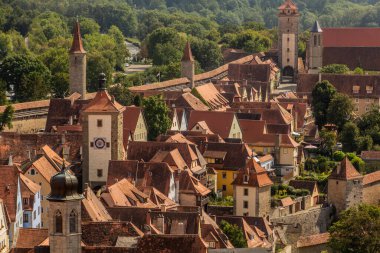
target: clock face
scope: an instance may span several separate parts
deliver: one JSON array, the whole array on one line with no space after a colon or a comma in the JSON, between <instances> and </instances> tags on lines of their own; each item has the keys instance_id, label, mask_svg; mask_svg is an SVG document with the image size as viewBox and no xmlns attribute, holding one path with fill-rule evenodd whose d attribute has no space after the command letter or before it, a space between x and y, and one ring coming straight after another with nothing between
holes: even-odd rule
<instances>
[{"instance_id":1,"label":"clock face","mask_svg":"<svg viewBox=\"0 0 380 253\"><path fill-rule=\"evenodd\" d=\"M101 149L105 148L106 144L106 140L103 138L95 138L94 142L95 148L100 149Z\"/></svg>"}]
</instances>

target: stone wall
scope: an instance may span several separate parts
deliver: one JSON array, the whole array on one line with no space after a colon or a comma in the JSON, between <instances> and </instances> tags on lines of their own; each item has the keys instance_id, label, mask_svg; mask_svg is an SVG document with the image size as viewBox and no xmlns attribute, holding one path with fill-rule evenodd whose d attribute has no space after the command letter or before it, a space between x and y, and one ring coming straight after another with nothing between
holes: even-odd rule
<instances>
[{"instance_id":1,"label":"stone wall","mask_svg":"<svg viewBox=\"0 0 380 253\"><path fill-rule=\"evenodd\" d=\"M369 184L368 184L363 187L363 203L374 205L379 205L380 203L380 181Z\"/></svg>"},{"instance_id":2,"label":"stone wall","mask_svg":"<svg viewBox=\"0 0 380 253\"><path fill-rule=\"evenodd\" d=\"M270 221L277 227L279 232L284 234L288 244L295 244L300 236L307 236L315 234L327 232L328 227L330 226L333 218L333 208L329 207L323 207L321 208L315 208L311 209L286 216L277 218L272 218Z\"/></svg>"}]
</instances>

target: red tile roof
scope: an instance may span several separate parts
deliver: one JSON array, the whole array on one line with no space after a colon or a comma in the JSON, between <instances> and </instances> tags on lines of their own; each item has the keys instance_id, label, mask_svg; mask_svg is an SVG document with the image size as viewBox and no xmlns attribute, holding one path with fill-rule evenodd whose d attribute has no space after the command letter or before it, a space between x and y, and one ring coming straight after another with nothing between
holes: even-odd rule
<instances>
[{"instance_id":1,"label":"red tile roof","mask_svg":"<svg viewBox=\"0 0 380 253\"><path fill-rule=\"evenodd\" d=\"M256 187L260 187L269 186L273 184L272 180L269 177L267 173L254 159L250 159L247 163L245 168L244 169L240 169L238 174L237 175L237 176L232 183L234 185L247 186ZM248 176L248 181L244 181L244 176Z\"/></svg>"},{"instance_id":2,"label":"red tile roof","mask_svg":"<svg viewBox=\"0 0 380 253\"><path fill-rule=\"evenodd\" d=\"M73 40L72 45L70 51L70 53L85 53L85 51L82 44L82 40L80 30L80 25L78 21L76 21L74 28Z\"/></svg>"},{"instance_id":3,"label":"red tile roof","mask_svg":"<svg viewBox=\"0 0 380 253\"><path fill-rule=\"evenodd\" d=\"M7 212L9 216L9 218L12 222L15 221L17 209L17 200L18 180L20 172L16 166L10 166L2 165L4 166L0 166L0 198L3 199L5 206Z\"/></svg>"},{"instance_id":4,"label":"red tile roof","mask_svg":"<svg viewBox=\"0 0 380 253\"><path fill-rule=\"evenodd\" d=\"M82 220L85 221L92 221L96 222L103 221L111 221L112 219L108 212L102 203L97 197L91 189L92 188L88 187L84 190L83 195L84 195L84 199L82 199Z\"/></svg>"},{"instance_id":5,"label":"red tile roof","mask_svg":"<svg viewBox=\"0 0 380 253\"><path fill-rule=\"evenodd\" d=\"M189 107L194 110L206 111L210 109L200 100L192 94L188 92L183 94L182 93L181 99L180 97L177 101L181 104L178 105L181 106Z\"/></svg>"},{"instance_id":6,"label":"red tile roof","mask_svg":"<svg viewBox=\"0 0 380 253\"><path fill-rule=\"evenodd\" d=\"M380 47L380 28L356 27L344 28L323 28L323 47Z\"/></svg>"},{"instance_id":7,"label":"red tile roof","mask_svg":"<svg viewBox=\"0 0 380 253\"><path fill-rule=\"evenodd\" d=\"M283 10L289 8L294 10L298 10L298 8L295 3L291 0L285 0L285 2L279 7L278 8L279 10Z\"/></svg>"},{"instance_id":8,"label":"red tile roof","mask_svg":"<svg viewBox=\"0 0 380 253\"><path fill-rule=\"evenodd\" d=\"M125 108L125 107L121 105L109 95L107 91L103 90L96 92L96 95L92 101L88 104L87 104L83 110L83 112L122 112Z\"/></svg>"},{"instance_id":9,"label":"red tile roof","mask_svg":"<svg viewBox=\"0 0 380 253\"><path fill-rule=\"evenodd\" d=\"M196 195L199 195L204 196L208 195L211 191L206 187L197 179L190 174L192 173L188 170L181 172L179 186L179 191L182 192L192 193Z\"/></svg>"},{"instance_id":10,"label":"red tile roof","mask_svg":"<svg viewBox=\"0 0 380 253\"><path fill-rule=\"evenodd\" d=\"M297 242L297 248L300 248L313 246L317 245L324 244L328 243L329 237L330 239L330 234L326 232L326 233L312 235L308 236L301 236Z\"/></svg>"},{"instance_id":11,"label":"red tile roof","mask_svg":"<svg viewBox=\"0 0 380 253\"><path fill-rule=\"evenodd\" d=\"M189 61L194 62L194 59L192 54L191 47L189 42L188 40L184 49L183 56L181 61Z\"/></svg>"},{"instance_id":12,"label":"red tile roof","mask_svg":"<svg viewBox=\"0 0 380 253\"><path fill-rule=\"evenodd\" d=\"M229 102L226 98L222 96L212 83L206 83L208 84L201 85L196 87L195 89L198 94L207 104L210 108L210 109L217 110L225 110L226 107L228 107Z\"/></svg>"},{"instance_id":13,"label":"red tile roof","mask_svg":"<svg viewBox=\"0 0 380 253\"><path fill-rule=\"evenodd\" d=\"M286 197L280 200L280 202L282 207L286 207L292 205L294 203L291 197Z\"/></svg>"},{"instance_id":14,"label":"red tile roof","mask_svg":"<svg viewBox=\"0 0 380 253\"><path fill-rule=\"evenodd\" d=\"M370 183L379 182L380 180L380 171L376 171L376 172L371 173L364 176L363 181L363 185L372 184Z\"/></svg>"},{"instance_id":15,"label":"red tile roof","mask_svg":"<svg viewBox=\"0 0 380 253\"><path fill-rule=\"evenodd\" d=\"M335 169L334 169L329 177L329 179L335 179L348 180L360 178L364 177L355 169L355 168L346 156Z\"/></svg>"},{"instance_id":16,"label":"red tile roof","mask_svg":"<svg viewBox=\"0 0 380 253\"><path fill-rule=\"evenodd\" d=\"M36 228L19 228L19 232L18 237L16 244L16 249L34 249L34 247L39 245L45 240L48 238L48 229Z\"/></svg>"},{"instance_id":17,"label":"red tile roof","mask_svg":"<svg viewBox=\"0 0 380 253\"><path fill-rule=\"evenodd\" d=\"M380 151L362 151L361 154L361 158L364 160L380 160Z\"/></svg>"},{"instance_id":18,"label":"red tile roof","mask_svg":"<svg viewBox=\"0 0 380 253\"><path fill-rule=\"evenodd\" d=\"M195 126L198 122L205 121L207 125L213 133L220 135L223 138L228 138L232 127L233 120L235 116L235 113L231 112L206 111L191 111L188 123L188 128L191 129Z\"/></svg>"},{"instance_id":19,"label":"red tile roof","mask_svg":"<svg viewBox=\"0 0 380 253\"><path fill-rule=\"evenodd\" d=\"M33 194L35 194L40 191L41 187L41 186L28 179L27 177L22 174L20 174L20 178L21 184L25 186L25 188ZM21 188L23 188L22 186Z\"/></svg>"}]
</instances>

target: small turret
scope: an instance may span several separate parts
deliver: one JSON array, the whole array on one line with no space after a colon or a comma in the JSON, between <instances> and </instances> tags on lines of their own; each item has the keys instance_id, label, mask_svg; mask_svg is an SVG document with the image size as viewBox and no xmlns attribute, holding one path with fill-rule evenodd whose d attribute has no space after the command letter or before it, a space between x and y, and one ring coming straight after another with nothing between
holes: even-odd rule
<instances>
[{"instance_id":1,"label":"small turret","mask_svg":"<svg viewBox=\"0 0 380 253\"><path fill-rule=\"evenodd\" d=\"M187 41L184 51L183 56L181 62L181 76L184 77L188 78L190 82L190 88L194 88L195 87L194 78L195 73L194 60L191 49L190 43L188 42Z\"/></svg>"}]
</instances>

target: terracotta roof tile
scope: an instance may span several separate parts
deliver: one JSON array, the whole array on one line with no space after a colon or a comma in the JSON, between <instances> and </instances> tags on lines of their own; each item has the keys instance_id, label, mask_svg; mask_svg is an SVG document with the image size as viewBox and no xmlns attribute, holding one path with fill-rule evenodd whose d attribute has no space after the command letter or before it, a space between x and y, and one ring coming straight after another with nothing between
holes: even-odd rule
<instances>
[{"instance_id":1,"label":"terracotta roof tile","mask_svg":"<svg viewBox=\"0 0 380 253\"><path fill-rule=\"evenodd\" d=\"M20 174L20 180L23 185L25 185L26 189L28 189L32 194L36 194L41 190L41 186L28 179L27 177L22 174Z\"/></svg>"},{"instance_id":2,"label":"terracotta roof tile","mask_svg":"<svg viewBox=\"0 0 380 253\"><path fill-rule=\"evenodd\" d=\"M371 184L375 182L379 182L380 180L380 171L378 171L368 174L366 174L363 179L363 185L366 185Z\"/></svg>"},{"instance_id":3,"label":"terracotta roof tile","mask_svg":"<svg viewBox=\"0 0 380 253\"><path fill-rule=\"evenodd\" d=\"M17 204L17 189L19 176L20 172L16 166L9 166L4 165L0 166L0 198L3 199L9 218L12 222L15 221L16 216Z\"/></svg>"},{"instance_id":4,"label":"terracotta roof tile","mask_svg":"<svg viewBox=\"0 0 380 253\"><path fill-rule=\"evenodd\" d=\"M273 184L267 173L264 168L263 168L253 159L249 159L249 160L246 165L245 168L239 170L239 172L236 177L232 183L234 185L257 187L260 187L269 186ZM245 176L248 176L248 181L245 181Z\"/></svg>"},{"instance_id":5,"label":"terracotta roof tile","mask_svg":"<svg viewBox=\"0 0 380 253\"><path fill-rule=\"evenodd\" d=\"M285 2L281 5L279 5L281 6L277 8L280 10L284 10L288 8L295 10L298 10L298 8L296 4L291 0L285 0Z\"/></svg>"},{"instance_id":6,"label":"terracotta roof tile","mask_svg":"<svg viewBox=\"0 0 380 253\"><path fill-rule=\"evenodd\" d=\"M297 242L297 248L300 248L313 246L323 244L327 244L330 237L330 234L328 233L321 233L323 234L318 234L307 236L301 236Z\"/></svg>"},{"instance_id":7,"label":"terracotta roof tile","mask_svg":"<svg viewBox=\"0 0 380 253\"><path fill-rule=\"evenodd\" d=\"M335 169L334 169L329 177L329 179L334 179L349 180L363 177L355 168L346 156Z\"/></svg>"},{"instance_id":8,"label":"terracotta roof tile","mask_svg":"<svg viewBox=\"0 0 380 253\"><path fill-rule=\"evenodd\" d=\"M42 243L49 236L48 233L48 229L44 229L40 228L36 229L37 228L19 228L18 241L17 239L16 245L16 249L34 249L34 247Z\"/></svg>"},{"instance_id":9,"label":"terracotta roof tile","mask_svg":"<svg viewBox=\"0 0 380 253\"><path fill-rule=\"evenodd\" d=\"M380 28L356 27L346 27L342 28L323 28L323 47L380 47Z\"/></svg>"},{"instance_id":10,"label":"terracotta roof tile","mask_svg":"<svg viewBox=\"0 0 380 253\"><path fill-rule=\"evenodd\" d=\"M73 36L73 40L72 45L70 51L70 53L85 53L85 51L83 47L81 35L80 30L80 25L78 21L76 21L74 28Z\"/></svg>"},{"instance_id":11,"label":"terracotta roof tile","mask_svg":"<svg viewBox=\"0 0 380 253\"><path fill-rule=\"evenodd\" d=\"M289 186L291 186L295 188L296 189L305 189L309 190L310 194L313 194L314 190L317 186L317 182L316 181L300 180L290 180L289 182Z\"/></svg>"},{"instance_id":12,"label":"terracotta roof tile","mask_svg":"<svg viewBox=\"0 0 380 253\"><path fill-rule=\"evenodd\" d=\"M192 176L190 172L187 170L183 172L180 174L179 191L193 192L194 194L204 196L208 195L211 191L211 190L204 186L199 180Z\"/></svg>"},{"instance_id":13,"label":"terracotta roof tile","mask_svg":"<svg viewBox=\"0 0 380 253\"><path fill-rule=\"evenodd\" d=\"M200 100L192 94L188 92L183 94L182 94L181 98L179 98L176 102L177 105L178 103L178 106L182 106L189 107L194 110L206 111L210 109L204 104L203 104L201 100ZM179 102L182 101L184 102Z\"/></svg>"},{"instance_id":14,"label":"terracotta roof tile","mask_svg":"<svg viewBox=\"0 0 380 253\"><path fill-rule=\"evenodd\" d=\"M361 154L361 158L364 160L380 160L380 151L362 151Z\"/></svg>"},{"instance_id":15,"label":"terracotta roof tile","mask_svg":"<svg viewBox=\"0 0 380 253\"><path fill-rule=\"evenodd\" d=\"M286 207L292 205L294 202L291 197L286 197L280 200L280 202L282 207Z\"/></svg>"},{"instance_id":16,"label":"terracotta roof tile","mask_svg":"<svg viewBox=\"0 0 380 253\"><path fill-rule=\"evenodd\" d=\"M87 104L83 110L83 112L122 112L125 108L125 107L121 105L113 99L111 97L108 93L107 91L103 90L96 92L96 95L92 101L88 104Z\"/></svg>"},{"instance_id":17,"label":"terracotta roof tile","mask_svg":"<svg viewBox=\"0 0 380 253\"><path fill-rule=\"evenodd\" d=\"M192 129L195 125L197 123L204 120L212 132L219 135L223 138L228 138L232 125L235 114L232 112L227 112L207 111L191 111L188 123L189 129Z\"/></svg>"},{"instance_id":18,"label":"terracotta roof tile","mask_svg":"<svg viewBox=\"0 0 380 253\"><path fill-rule=\"evenodd\" d=\"M196 87L195 89L196 91L208 105L211 109L216 110L222 110L228 107L229 101L222 96L212 83L206 83L208 84L201 85Z\"/></svg>"},{"instance_id":19,"label":"terracotta roof tile","mask_svg":"<svg viewBox=\"0 0 380 253\"><path fill-rule=\"evenodd\" d=\"M82 199L82 220L85 221L92 221L96 222L103 221L111 221L112 219L108 212L104 206L91 189L90 187L86 187L88 188L84 190L84 199Z\"/></svg>"}]
</instances>

